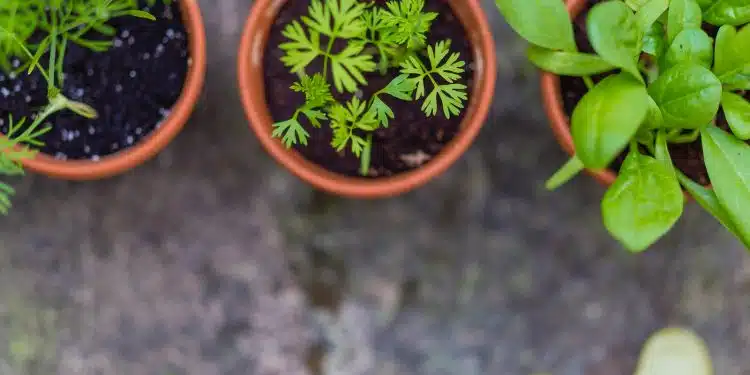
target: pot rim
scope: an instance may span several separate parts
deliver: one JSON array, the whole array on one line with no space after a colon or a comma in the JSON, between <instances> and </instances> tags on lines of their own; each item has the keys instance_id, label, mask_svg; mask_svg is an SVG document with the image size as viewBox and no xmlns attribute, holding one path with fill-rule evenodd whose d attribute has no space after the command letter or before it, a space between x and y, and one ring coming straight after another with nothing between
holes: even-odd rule
<instances>
[{"instance_id":1,"label":"pot rim","mask_svg":"<svg viewBox=\"0 0 750 375\"><path fill-rule=\"evenodd\" d=\"M250 88L252 84L260 85L264 90L264 82L251 82L250 65L261 65L268 37L266 21L270 18L274 20L285 0L256 0L251 8L249 16L244 28L238 54L238 79L242 103L251 128L264 148L276 161L301 179L314 187L332 194L354 198L383 198L399 195L420 187L449 168L470 146L484 124L492 102L496 77L496 61L494 40L485 13L477 0L464 0L460 3L467 7L474 18L476 35L472 35L472 49L477 67L474 73L475 85L459 132L444 149L426 164L416 169L393 176L374 179L347 176L332 172L302 157L297 151L288 149L277 139L271 137L272 119L264 97L254 98ZM452 0L451 7L459 2Z\"/></svg>"},{"instance_id":2,"label":"pot rim","mask_svg":"<svg viewBox=\"0 0 750 375\"><path fill-rule=\"evenodd\" d=\"M102 157L98 161L88 160L59 160L49 155L38 152L34 158L21 161L23 165L29 170L54 178L70 180L95 180L114 176L125 172L147 161L163 150L182 129L190 116L202 91L206 69L206 38L204 24L197 0L180 0L181 14L188 34L190 63L181 94L177 101L172 107L171 112L161 125L136 144L114 154Z\"/></svg>"}]
</instances>

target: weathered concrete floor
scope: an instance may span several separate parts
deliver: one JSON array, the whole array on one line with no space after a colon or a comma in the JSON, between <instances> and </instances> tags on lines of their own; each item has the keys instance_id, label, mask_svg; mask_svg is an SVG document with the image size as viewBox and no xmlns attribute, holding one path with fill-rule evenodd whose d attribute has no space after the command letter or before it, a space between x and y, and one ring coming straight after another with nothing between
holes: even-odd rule
<instances>
[{"instance_id":1,"label":"weathered concrete floor","mask_svg":"<svg viewBox=\"0 0 750 375\"><path fill-rule=\"evenodd\" d=\"M551 135L539 105L536 74L523 59L523 46L500 20L491 0L484 0L496 33L500 74L493 113L474 148L450 172L417 192L385 202L356 202L316 194L273 163L248 131L236 93L234 66L238 37L250 0L201 0L209 28L210 65L205 96L186 131L157 159L127 175L107 181L84 184L53 181L35 175L21 181L13 215L0 219L0 373L12 375L103 375L430 374L488 374L523 375L542 370L561 375L629 374L641 343L653 330L668 324L684 324L697 330L709 341L719 375L750 374L750 303L750 256L698 207L690 207L671 235L646 254L628 255L604 232L597 208L603 189L587 178L579 178L556 193L545 192L541 183L565 159Z\"/></svg>"}]
</instances>

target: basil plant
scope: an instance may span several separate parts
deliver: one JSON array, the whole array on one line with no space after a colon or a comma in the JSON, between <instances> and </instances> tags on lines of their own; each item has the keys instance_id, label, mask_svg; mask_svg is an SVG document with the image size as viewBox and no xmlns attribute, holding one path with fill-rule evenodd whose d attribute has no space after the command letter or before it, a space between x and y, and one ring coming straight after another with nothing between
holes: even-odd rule
<instances>
[{"instance_id":1,"label":"basil plant","mask_svg":"<svg viewBox=\"0 0 750 375\"><path fill-rule=\"evenodd\" d=\"M746 142L750 137L750 104L744 96L750 82L750 0L613 0L598 2L589 9L586 19L586 35L595 53L581 52L575 41L572 23L562 0L495 0L498 8L514 31L530 43L528 54L530 61L541 69L558 75L581 77L588 90L570 115L575 154L546 184L552 190L585 169L598 170L609 167L620 154L626 153L617 178L603 197L601 211L604 225L614 238L631 251L638 252L646 249L669 231L683 212L684 190L750 249L750 148ZM674 166L669 151L669 144L697 142L699 140L711 188L695 182ZM721 109L726 120L726 131L718 126L717 117ZM605 77L594 84L593 76Z\"/></svg>"}]
</instances>

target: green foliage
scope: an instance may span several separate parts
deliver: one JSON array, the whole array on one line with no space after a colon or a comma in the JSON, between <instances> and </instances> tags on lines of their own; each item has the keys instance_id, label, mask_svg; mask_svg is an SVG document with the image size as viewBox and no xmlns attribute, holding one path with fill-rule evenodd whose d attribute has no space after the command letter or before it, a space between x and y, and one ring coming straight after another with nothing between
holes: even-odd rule
<instances>
[{"instance_id":1,"label":"green foliage","mask_svg":"<svg viewBox=\"0 0 750 375\"><path fill-rule=\"evenodd\" d=\"M746 0L610 0L594 5L588 13L586 32L594 53L580 53L572 42L572 26L561 0L496 0L498 7L512 28L529 42L529 60L539 68L560 75L581 77L589 89L571 113L571 131L576 153L546 184L549 189L557 188L586 168L596 170L607 168L617 156L626 153L619 175L602 200L602 215L606 229L625 247L634 252L643 251L668 232L682 214L684 190L750 249L750 147L745 141L750 139L750 104L744 91L750 89L750 8ZM675 168L669 155L669 144L694 142L699 140L713 190L700 185ZM715 122L721 109L732 133L720 129ZM701 28L704 22L719 26L716 36L709 35ZM589 76L602 73L609 74L595 85Z\"/></svg>"},{"instance_id":2,"label":"green foliage","mask_svg":"<svg viewBox=\"0 0 750 375\"><path fill-rule=\"evenodd\" d=\"M280 138L288 149L296 145L307 146L310 135L301 121L302 114L313 128L320 128L326 121L332 131L331 147L340 152L347 149L361 160L360 175L369 174L373 132L381 128L387 128L396 115L386 101L385 96L404 101L422 100L421 109L428 118L440 113L447 118L459 116L468 98L466 85L459 83L465 71L465 62L460 59L459 53L451 52L451 40L440 41L431 46L427 44L428 34L438 14L424 11L425 0L390 0L382 7L358 0L311 0L307 15L286 25L281 34L288 40L278 46L285 52L280 62L301 78L290 89L305 95L305 101L290 118L273 124L272 137ZM396 76L389 84L365 100L359 94L368 83L366 75L378 72L382 75L388 74L389 69L398 69ZM349 101L340 101L334 98L331 87L340 95L355 94ZM322 59L322 70L312 72L311 64ZM336 50L337 41L342 47Z\"/></svg>"},{"instance_id":3,"label":"green foliage","mask_svg":"<svg viewBox=\"0 0 750 375\"><path fill-rule=\"evenodd\" d=\"M137 0L3 0L0 4L0 68L7 73L33 72L37 71L47 80L48 104L40 110L27 126L27 118L15 122L12 117L6 120L9 124L9 132L0 138L0 175L13 176L23 174L22 160L34 157L38 148L42 146L40 137L50 129L45 120L54 113L64 110L69 110L84 117L93 118L97 116L96 110L88 105L68 99L60 92L64 82L63 62L68 44L73 43L98 52L104 51L111 47L112 42L101 37L91 38L93 32L105 37L113 37L117 32L108 22L114 18L129 16L155 20L152 15L139 9ZM0 182L0 213L6 214L9 207L13 188ZM13 59L20 59L23 64L17 69L10 64ZM157 0L149 0L148 5L154 5Z\"/></svg>"}]
</instances>

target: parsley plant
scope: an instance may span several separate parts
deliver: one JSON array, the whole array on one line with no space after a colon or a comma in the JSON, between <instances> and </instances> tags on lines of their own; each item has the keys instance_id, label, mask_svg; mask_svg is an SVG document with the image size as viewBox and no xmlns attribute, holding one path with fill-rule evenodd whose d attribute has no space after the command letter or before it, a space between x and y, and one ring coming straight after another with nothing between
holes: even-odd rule
<instances>
[{"instance_id":1,"label":"parsley plant","mask_svg":"<svg viewBox=\"0 0 750 375\"><path fill-rule=\"evenodd\" d=\"M51 129L44 124L47 118L57 112L67 110L88 118L96 118L97 111L87 104L72 100L64 96L61 91L65 78L63 63L67 47L72 43L100 52L107 50L113 42L102 38L91 39L92 31L110 38L116 34L116 30L107 22L113 18L128 16L156 20L151 14L138 9L138 0L1 0L0 5L0 69L12 77L20 73L29 74L35 70L41 74L47 83L48 104L32 117L31 121L25 118L16 119L8 117L9 131L0 140L0 175L12 176L23 174L22 161L34 157L37 151L27 147L41 147L40 137ZM0 213L7 214L13 189L0 181ZM16 68L11 63L15 59L21 60L22 64ZM148 0L148 5L154 5L156 0Z\"/></svg>"},{"instance_id":2,"label":"parsley plant","mask_svg":"<svg viewBox=\"0 0 750 375\"><path fill-rule=\"evenodd\" d=\"M356 0L311 0L307 15L286 25L282 34L289 40L279 46L286 53L280 60L293 72L301 77L290 89L305 95L305 103L297 109L291 118L274 124L272 135L281 139L288 148L298 144L307 145L310 135L301 122L301 115L315 128L320 128L325 122L333 131L331 146L339 152L348 149L360 159L360 175L369 173L373 132L380 128L385 128L396 115L384 100L386 96L405 101L422 100L421 110L429 117L441 113L447 118L459 115L467 99L466 85L458 83L465 71L465 63L456 52L450 50L450 39L427 45L427 35L438 13L424 11L425 0L390 0L382 8L373 3ZM377 72L385 75L391 69L397 69L396 77L387 85L365 100L358 95L361 86L367 85L366 74ZM340 94L354 94L350 100L341 102L334 98L331 86ZM311 63L323 59L321 72L308 72ZM342 41L345 45L338 51L334 48L336 41Z\"/></svg>"}]
</instances>

